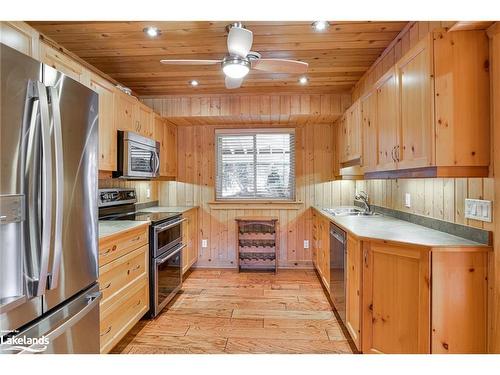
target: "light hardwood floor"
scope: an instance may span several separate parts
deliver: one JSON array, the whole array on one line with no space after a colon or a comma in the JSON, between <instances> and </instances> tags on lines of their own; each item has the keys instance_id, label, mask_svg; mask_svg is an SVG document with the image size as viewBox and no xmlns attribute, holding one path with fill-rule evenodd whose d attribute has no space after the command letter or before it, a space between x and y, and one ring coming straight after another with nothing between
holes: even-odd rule
<instances>
[{"instance_id":1,"label":"light hardwood floor","mask_svg":"<svg viewBox=\"0 0 500 375\"><path fill-rule=\"evenodd\" d=\"M155 320L142 320L133 329L114 349L112 353L135 353L139 354L154 353L298 353L352 353L349 344L344 335L313 270L280 270L277 274L260 272L240 273L234 270L195 269L183 283L183 290Z\"/></svg>"}]
</instances>

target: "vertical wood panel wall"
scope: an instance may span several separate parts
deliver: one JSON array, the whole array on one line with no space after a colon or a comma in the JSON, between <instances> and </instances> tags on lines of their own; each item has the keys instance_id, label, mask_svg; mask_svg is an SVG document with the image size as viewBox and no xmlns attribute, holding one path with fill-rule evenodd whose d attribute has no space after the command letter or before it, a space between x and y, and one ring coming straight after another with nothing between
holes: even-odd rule
<instances>
[{"instance_id":1,"label":"vertical wood panel wall","mask_svg":"<svg viewBox=\"0 0 500 375\"><path fill-rule=\"evenodd\" d=\"M484 222L465 218L464 208L465 198L480 199L494 201L494 178L430 178L428 179L369 180L356 181L356 191L362 190L368 193L372 204L384 207L459 224L480 228L492 231L494 227L493 223ZM411 193L411 207L407 208L405 204L405 193Z\"/></svg>"},{"instance_id":2,"label":"vertical wood panel wall","mask_svg":"<svg viewBox=\"0 0 500 375\"><path fill-rule=\"evenodd\" d=\"M315 204L328 205L351 204L354 191L354 183L349 181L338 183L331 182L333 175L332 163L333 159L333 125L329 124L296 126L296 200L303 202L303 207L298 210L272 208L264 210L248 209L211 209L209 204L215 200L214 186L215 180L215 130L221 126L182 126L178 128L178 181L159 182L160 205L200 205L198 221L199 225L198 245L202 239L208 239L208 248L200 248L200 254L197 266L204 267L236 267L236 217L245 215L256 216L277 216L279 220L279 266L293 268L312 267L311 258L311 249L304 249L304 240L310 240L311 229L311 206Z\"/></svg>"}]
</instances>

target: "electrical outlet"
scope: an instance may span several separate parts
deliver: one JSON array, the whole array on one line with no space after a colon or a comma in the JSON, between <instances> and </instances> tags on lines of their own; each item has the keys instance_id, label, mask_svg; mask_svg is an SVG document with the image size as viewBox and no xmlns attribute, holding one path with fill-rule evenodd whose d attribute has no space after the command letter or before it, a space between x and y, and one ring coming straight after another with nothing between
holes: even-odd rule
<instances>
[{"instance_id":1,"label":"electrical outlet","mask_svg":"<svg viewBox=\"0 0 500 375\"><path fill-rule=\"evenodd\" d=\"M146 188L146 198L150 198L151 197L151 193L150 188Z\"/></svg>"},{"instance_id":2,"label":"electrical outlet","mask_svg":"<svg viewBox=\"0 0 500 375\"><path fill-rule=\"evenodd\" d=\"M309 240L304 240L304 249L309 249Z\"/></svg>"},{"instance_id":3,"label":"electrical outlet","mask_svg":"<svg viewBox=\"0 0 500 375\"><path fill-rule=\"evenodd\" d=\"M411 194L409 193L405 193L405 207L410 208L411 206Z\"/></svg>"},{"instance_id":4,"label":"electrical outlet","mask_svg":"<svg viewBox=\"0 0 500 375\"><path fill-rule=\"evenodd\" d=\"M206 239L202 239L202 248L207 248L208 246L208 240Z\"/></svg>"},{"instance_id":5,"label":"electrical outlet","mask_svg":"<svg viewBox=\"0 0 500 375\"><path fill-rule=\"evenodd\" d=\"M492 201L473 199L465 199L465 217L471 219L488 222L492 221L491 211L492 212Z\"/></svg>"}]
</instances>

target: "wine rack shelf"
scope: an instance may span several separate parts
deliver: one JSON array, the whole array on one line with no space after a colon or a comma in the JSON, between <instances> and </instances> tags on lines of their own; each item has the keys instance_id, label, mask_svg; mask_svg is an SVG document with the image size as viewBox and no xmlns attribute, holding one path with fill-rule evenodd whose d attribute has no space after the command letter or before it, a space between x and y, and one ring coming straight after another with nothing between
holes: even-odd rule
<instances>
[{"instance_id":1,"label":"wine rack shelf","mask_svg":"<svg viewBox=\"0 0 500 375\"><path fill-rule=\"evenodd\" d=\"M257 218L251 217L236 218L238 229L238 260L239 270L268 270L276 272L277 268L277 232L278 219L273 217L261 217Z\"/></svg>"}]
</instances>

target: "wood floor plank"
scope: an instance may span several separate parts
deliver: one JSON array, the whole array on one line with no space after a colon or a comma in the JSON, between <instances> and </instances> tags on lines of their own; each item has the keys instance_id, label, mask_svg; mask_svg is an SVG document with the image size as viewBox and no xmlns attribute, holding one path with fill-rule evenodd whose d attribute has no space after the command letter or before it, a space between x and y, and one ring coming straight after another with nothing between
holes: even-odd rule
<instances>
[{"instance_id":1,"label":"wood floor plank","mask_svg":"<svg viewBox=\"0 0 500 375\"><path fill-rule=\"evenodd\" d=\"M152 320L141 320L114 349L111 353L136 354L215 353L351 353L350 347L344 336L315 273L308 270L281 270L276 274L268 272L254 272L240 273L235 270L213 269L194 269L183 283L182 290L159 316Z\"/></svg>"},{"instance_id":2,"label":"wood floor plank","mask_svg":"<svg viewBox=\"0 0 500 375\"><path fill-rule=\"evenodd\" d=\"M347 341L309 340L291 340L269 339L253 339L229 338L225 349L225 353L240 354L250 353L261 354L333 354L331 353L345 354L352 353L349 345Z\"/></svg>"}]
</instances>

